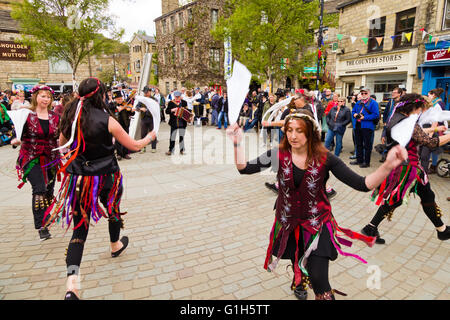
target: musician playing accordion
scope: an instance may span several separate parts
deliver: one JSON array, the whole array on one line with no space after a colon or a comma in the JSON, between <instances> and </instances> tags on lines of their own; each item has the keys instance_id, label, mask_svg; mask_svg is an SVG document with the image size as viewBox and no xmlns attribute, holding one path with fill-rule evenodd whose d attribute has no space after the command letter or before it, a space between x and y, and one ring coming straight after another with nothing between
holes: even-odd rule
<instances>
[{"instance_id":1,"label":"musician playing accordion","mask_svg":"<svg viewBox=\"0 0 450 320\"><path fill-rule=\"evenodd\" d=\"M170 115L169 124L171 128L170 135L170 139L169 150L165 155L171 155L174 153L175 143L177 132L179 133L179 138L180 152L183 156L185 150L184 145L184 137L188 121L192 121L192 113L188 110L187 106L187 102L181 98L181 92L175 91L173 95L174 97L168 104L166 110L166 114Z\"/></svg>"}]
</instances>

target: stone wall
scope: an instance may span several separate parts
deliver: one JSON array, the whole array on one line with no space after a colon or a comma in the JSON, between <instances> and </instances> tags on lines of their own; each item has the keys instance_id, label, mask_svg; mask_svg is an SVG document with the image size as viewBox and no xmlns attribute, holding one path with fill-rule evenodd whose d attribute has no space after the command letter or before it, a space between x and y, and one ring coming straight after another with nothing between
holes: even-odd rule
<instances>
[{"instance_id":1,"label":"stone wall","mask_svg":"<svg viewBox=\"0 0 450 320\"><path fill-rule=\"evenodd\" d=\"M211 9L218 10L219 17L222 13L223 0L198 0L177 9L156 19L155 18L156 32L156 38L158 55L159 77L159 85L164 94L166 90L166 82L170 84L170 90L174 88L173 82L176 81L176 87L179 88L184 84L188 86L204 86L214 84L225 86L224 73L224 43L214 40L210 34L211 25ZM210 63L210 49L218 49L218 63L216 68L211 68ZM162 29L162 22L166 20L166 32L164 33ZM180 14L182 14L183 20L183 28L179 23ZM173 16L175 28L172 31L171 24L171 20ZM188 20L188 16L192 16L192 20ZM173 52L175 52L175 59L173 59ZM181 62L181 55L185 57Z\"/></svg>"},{"instance_id":2,"label":"stone wall","mask_svg":"<svg viewBox=\"0 0 450 320\"><path fill-rule=\"evenodd\" d=\"M389 0L366 0L345 7L340 9L339 32L345 36L339 43L339 48L344 50L344 53L338 54L336 59L341 60L350 59L400 50L411 49L417 48L417 66L423 62L425 53L425 48L420 29L425 28L428 32L435 33L438 7L443 5L444 0L405 0L401 1L401 6L395 5ZM397 13L407 10L412 8L416 8L414 31L411 46L399 48L394 48L394 43L389 36L395 35L397 18ZM368 45L361 40L362 37L369 37L369 21L380 17L386 17L385 38L384 37L383 51L373 52L369 52ZM422 83L417 74L413 76L412 87L413 91L420 92L422 87ZM357 37L356 41L352 43L349 35ZM355 83L355 87L358 87L358 83Z\"/></svg>"},{"instance_id":3,"label":"stone wall","mask_svg":"<svg viewBox=\"0 0 450 320\"><path fill-rule=\"evenodd\" d=\"M145 53L156 53L156 43L152 43L136 35L132 40L129 45L130 68L131 72L131 77L130 81L132 85L136 85L137 86L142 75L141 74L143 68L144 58ZM140 68L136 70L137 62L138 60L140 63ZM136 48L140 46L140 51Z\"/></svg>"},{"instance_id":4,"label":"stone wall","mask_svg":"<svg viewBox=\"0 0 450 320\"><path fill-rule=\"evenodd\" d=\"M179 6L179 0L161 0L162 6L162 15L163 15L177 9Z\"/></svg>"},{"instance_id":5,"label":"stone wall","mask_svg":"<svg viewBox=\"0 0 450 320\"><path fill-rule=\"evenodd\" d=\"M0 89L2 90L11 88L12 84L11 79L38 79L42 83L47 83L60 84L58 83L72 84L72 73L50 73L49 60L40 60L38 61L0 61ZM80 65L77 71L76 78L78 82L90 76L99 77L102 70L113 65L113 61L112 56L103 56L99 57L90 57L90 66L89 61ZM129 59L127 54L116 57L116 65L119 68L125 68ZM17 33L10 33L0 32L0 40L12 40L19 39L20 35Z\"/></svg>"}]
</instances>

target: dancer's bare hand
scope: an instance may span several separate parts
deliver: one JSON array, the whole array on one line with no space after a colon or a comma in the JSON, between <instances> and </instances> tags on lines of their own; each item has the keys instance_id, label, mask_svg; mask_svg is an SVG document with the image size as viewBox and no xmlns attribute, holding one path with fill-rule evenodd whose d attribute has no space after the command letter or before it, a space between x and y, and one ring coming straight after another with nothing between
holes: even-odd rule
<instances>
[{"instance_id":1,"label":"dancer's bare hand","mask_svg":"<svg viewBox=\"0 0 450 320\"><path fill-rule=\"evenodd\" d=\"M20 142L17 138L15 138L11 140L11 145L16 146L16 147L20 145L21 144L21 140Z\"/></svg>"},{"instance_id":2,"label":"dancer's bare hand","mask_svg":"<svg viewBox=\"0 0 450 320\"><path fill-rule=\"evenodd\" d=\"M242 140L243 134L243 130L240 128L238 123L236 123L231 126L227 128L226 133L227 135L234 144L237 144L241 142Z\"/></svg>"},{"instance_id":3,"label":"dancer's bare hand","mask_svg":"<svg viewBox=\"0 0 450 320\"><path fill-rule=\"evenodd\" d=\"M148 133L148 134L151 139L151 141L155 141L156 139L156 135L155 131L152 131Z\"/></svg>"},{"instance_id":4,"label":"dancer's bare hand","mask_svg":"<svg viewBox=\"0 0 450 320\"><path fill-rule=\"evenodd\" d=\"M408 159L408 154L407 149L399 145L397 145L391 149L388 153L386 158L385 165L391 170L395 169L397 167L402 164L402 163Z\"/></svg>"}]
</instances>

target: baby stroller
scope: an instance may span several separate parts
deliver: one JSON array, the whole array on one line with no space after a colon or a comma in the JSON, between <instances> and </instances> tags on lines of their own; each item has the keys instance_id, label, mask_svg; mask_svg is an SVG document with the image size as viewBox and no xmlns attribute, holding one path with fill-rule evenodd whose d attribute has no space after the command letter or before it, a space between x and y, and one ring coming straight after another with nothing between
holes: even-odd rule
<instances>
[{"instance_id":1,"label":"baby stroller","mask_svg":"<svg viewBox=\"0 0 450 320\"><path fill-rule=\"evenodd\" d=\"M450 162L448 159L444 158L443 158L437 163L436 172L439 177L446 177L450 178ZM445 153L449 153L450 149L450 144L445 144L447 145L443 146L444 152Z\"/></svg>"}]
</instances>

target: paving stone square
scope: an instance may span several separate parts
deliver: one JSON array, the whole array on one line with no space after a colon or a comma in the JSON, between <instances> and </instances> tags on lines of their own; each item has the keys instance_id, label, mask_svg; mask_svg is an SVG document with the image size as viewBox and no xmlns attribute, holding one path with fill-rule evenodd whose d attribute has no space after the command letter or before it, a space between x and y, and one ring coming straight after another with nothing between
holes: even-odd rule
<instances>
[{"instance_id":1,"label":"paving stone square","mask_svg":"<svg viewBox=\"0 0 450 320\"><path fill-rule=\"evenodd\" d=\"M289 286L293 277L288 261L282 261L273 274L262 269L274 216L273 208L276 195L265 187L263 183L274 181L275 176L267 172L248 176L239 175L233 163L225 162L232 155L233 147L226 139L225 132L209 127L202 127L204 134L215 130L215 140L204 139L193 132L199 128L188 126L189 141L186 156L175 155L170 158L163 153L168 150L169 127L162 123L157 153L132 154L132 160L121 160L120 166L125 178L125 190L121 208L127 212L123 234L130 237L130 245L120 257L112 259L110 255L108 227L104 220L91 227L85 247L81 270L81 298L97 300L126 299L163 300L176 299L296 300ZM347 297L336 298L352 300L383 299L413 300L418 299L448 300L450 283L450 243L437 240L436 232L422 211L419 199L413 197L408 204L396 209L392 222L384 221L380 227L380 232L387 241L386 245L369 248L359 242L344 250L360 255L368 261L367 266L352 258L339 256L338 260L330 264L330 282L333 288L348 293ZM65 292L65 252L72 234L58 225L51 227L52 239L41 243L34 227L31 209L31 189L28 183L19 191L15 167L18 151L8 146L0 148L0 231L0 300L27 299L37 300L62 299ZM376 207L370 199L370 193L355 192L331 175L329 183L338 192L331 202L333 213L340 225L359 231L375 215ZM449 224L450 202L445 200L450 194L450 180L432 175L430 179L438 203L442 209L444 222ZM256 133L251 132L245 135L258 146L250 148L248 157L255 157L264 151ZM341 158L348 164L352 148L351 131L347 130L344 139L344 148ZM374 152L371 168L351 167L361 175L367 175L379 165L380 156ZM379 266L380 289L369 288L375 275L368 266ZM207 159L215 145L220 147L213 160ZM376 131L375 144L379 141L380 131ZM314 298L310 289L309 300ZM203 163L194 159L203 158Z\"/></svg>"}]
</instances>

